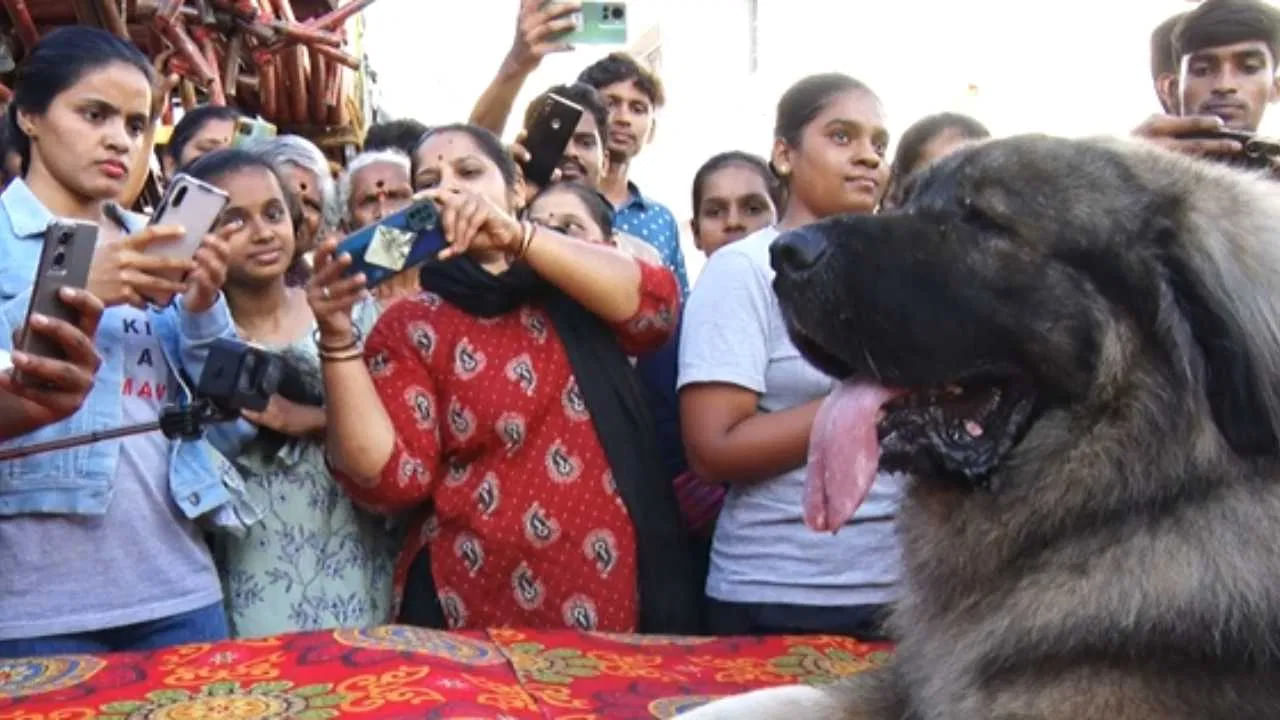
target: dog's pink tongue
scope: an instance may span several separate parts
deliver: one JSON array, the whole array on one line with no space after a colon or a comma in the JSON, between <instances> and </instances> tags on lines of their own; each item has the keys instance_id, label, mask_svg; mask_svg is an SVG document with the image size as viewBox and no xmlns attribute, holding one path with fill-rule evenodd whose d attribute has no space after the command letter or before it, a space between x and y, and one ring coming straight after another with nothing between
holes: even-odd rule
<instances>
[{"instance_id":1,"label":"dog's pink tongue","mask_svg":"<svg viewBox=\"0 0 1280 720\"><path fill-rule=\"evenodd\" d=\"M806 525L815 530L836 532L853 514L866 497L875 478L879 461L879 447L876 425L877 413L882 406L901 392L870 383L840 383L824 400L816 416L810 436L804 506Z\"/></svg>"}]
</instances>

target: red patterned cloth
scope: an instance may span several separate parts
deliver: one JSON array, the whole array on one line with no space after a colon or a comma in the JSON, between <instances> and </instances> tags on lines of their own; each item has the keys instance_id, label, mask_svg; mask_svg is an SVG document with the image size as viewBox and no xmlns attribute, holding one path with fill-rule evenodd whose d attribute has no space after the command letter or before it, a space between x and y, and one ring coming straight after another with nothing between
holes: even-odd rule
<instances>
[{"instance_id":1,"label":"red patterned cloth","mask_svg":"<svg viewBox=\"0 0 1280 720\"><path fill-rule=\"evenodd\" d=\"M367 720L493 720L646 720L669 717L718 697L759 688L793 683L822 684L872 668L888 659L889 647L833 636L694 637L516 630L445 632L398 626L350 629L168 648L151 652L104 655L65 655L0 661L0 720Z\"/></svg>"},{"instance_id":2,"label":"red patterned cloth","mask_svg":"<svg viewBox=\"0 0 1280 720\"><path fill-rule=\"evenodd\" d=\"M402 591L409 566L424 545L429 547L435 587L450 627L570 627L618 631L632 631L638 622L635 534L562 344L546 312L531 305L492 319L472 317L431 292L393 305L382 316L367 341L366 357L376 387L398 433L395 449L380 477L369 487L346 479L345 486L358 502L389 512L419 509L430 501L434 510L414 524L397 567L397 598ZM678 294L672 274L663 268L640 262L642 302L635 316L613 327L627 352L641 352L660 346L670 333Z\"/></svg>"}]
</instances>

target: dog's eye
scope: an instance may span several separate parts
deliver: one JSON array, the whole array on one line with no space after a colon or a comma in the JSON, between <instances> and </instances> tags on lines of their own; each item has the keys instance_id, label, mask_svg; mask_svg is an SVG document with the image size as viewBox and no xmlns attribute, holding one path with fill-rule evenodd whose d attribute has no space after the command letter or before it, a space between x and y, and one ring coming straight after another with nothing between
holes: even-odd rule
<instances>
[{"instance_id":1,"label":"dog's eye","mask_svg":"<svg viewBox=\"0 0 1280 720\"><path fill-rule=\"evenodd\" d=\"M966 224L981 230L1002 232L1007 229L1005 225L968 197L963 197L960 201L962 221Z\"/></svg>"}]
</instances>

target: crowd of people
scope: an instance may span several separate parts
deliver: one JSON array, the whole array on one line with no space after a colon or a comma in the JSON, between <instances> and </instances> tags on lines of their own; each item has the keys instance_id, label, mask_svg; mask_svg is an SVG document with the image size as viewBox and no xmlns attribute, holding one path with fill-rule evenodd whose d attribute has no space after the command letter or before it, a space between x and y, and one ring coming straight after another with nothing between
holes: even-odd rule
<instances>
[{"instance_id":1,"label":"crowd of people","mask_svg":"<svg viewBox=\"0 0 1280 720\"><path fill-rule=\"evenodd\" d=\"M677 219L659 199L672 188L639 188L629 175L646 150L666 98L660 76L633 57L615 52L547 90L584 108L550 184L538 188L521 173L528 149L499 141L525 82L545 55L567 49L557 38L580 3L521 2L514 45L466 122L430 127L406 118L369 127L361 153L337 169L317 146L295 135L235 145L236 109L203 105L186 111L159 152L166 178L181 172L225 191L230 201L192 259L176 259L147 252L184 234L119 205L140 163L146 165L163 84L135 46L86 26L53 30L23 57L3 133L7 185L0 197L0 343L25 381L0 372L0 435L5 449L157 419L168 404L188 402L215 339L236 338L279 354L290 379L263 409L211 427L199 440L146 433L0 462L0 657L145 649L224 638L399 622L436 628L559 627L620 632L748 634L822 632L880 639L885 608L895 600L900 561L893 521L906 477L882 473L848 525L817 534L804 526L801 502L810 429L834 382L806 361L789 338L771 283L770 244L780 233L835 215L889 212L910 201L912 179L939 158L990 135L974 118L944 112L921 119L893 143L876 91L851 76L832 72L799 78L780 98L768 157L734 149L709 157L692 179L691 237L709 261L691 289ZM1244 148L1228 131L1253 133L1279 90L1280 15L1262 0L1208 0L1158 26L1151 37L1153 87L1161 110L1132 134L1178 152L1235 162ZM337 239L426 199L437 205L448 246L438 261L404 271L370 291ZM96 222L100 232L86 287L61 291L79 323L26 313L46 227L57 217ZM18 332L42 333L64 349L59 359L11 350ZM525 131L535 120L541 95L523 115Z\"/></svg>"}]
</instances>

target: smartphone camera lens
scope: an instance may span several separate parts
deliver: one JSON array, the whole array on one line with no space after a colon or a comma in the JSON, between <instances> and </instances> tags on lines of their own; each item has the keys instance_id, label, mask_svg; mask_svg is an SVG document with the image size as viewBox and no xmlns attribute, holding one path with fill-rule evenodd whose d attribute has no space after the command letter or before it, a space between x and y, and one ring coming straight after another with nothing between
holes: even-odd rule
<instances>
[{"instance_id":1,"label":"smartphone camera lens","mask_svg":"<svg viewBox=\"0 0 1280 720\"><path fill-rule=\"evenodd\" d=\"M170 204L172 207L176 208L180 206L187 193L187 186L181 186L175 193Z\"/></svg>"},{"instance_id":2,"label":"smartphone camera lens","mask_svg":"<svg viewBox=\"0 0 1280 720\"><path fill-rule=\"evenodd\" d=\"M52 268L57 269L61 268L65 265L66 257L65 253L61 248L54 253L52 264Z\"/></svg>"},{"instance_id":3,"label":"smartphone camera lens","mask_svg":"<svg viewBox=\"0 0 1280 720\"><path fill-rule=\"evenodd\" d=\"M616 6L608 10L612 20L619 21L623 20L624 14L624 9L621 7L616 7Z\"/></svg>"}]
</instances>

